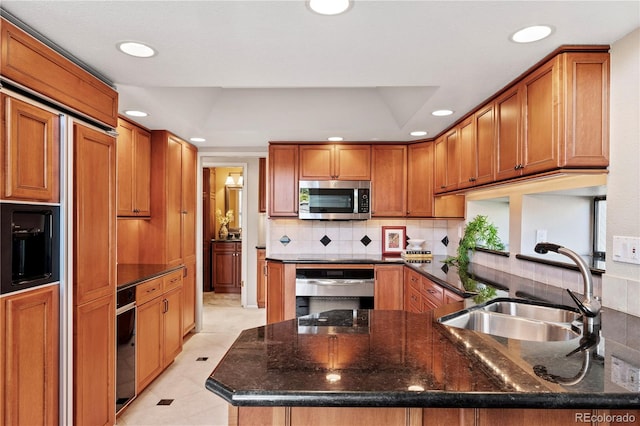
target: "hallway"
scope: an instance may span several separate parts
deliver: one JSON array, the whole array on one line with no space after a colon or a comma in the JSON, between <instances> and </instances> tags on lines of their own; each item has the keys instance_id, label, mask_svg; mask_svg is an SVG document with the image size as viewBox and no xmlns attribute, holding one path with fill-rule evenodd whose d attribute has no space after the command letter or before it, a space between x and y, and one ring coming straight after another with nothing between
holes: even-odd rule
<instances>
[{"instance_id":1,"label":"hallway","mask_svg":"<svg viewBox=\"0 0 640 426\"><path fill-rule=\"evenodd\" d=\"M199 333L191 335L184 343L183 351L169 368L143 391L124 411L117 419L117 425L139 426L148 425L227 425L227 403L206 389L204 385L206 379L242 330L264 325L266 321L266 309L247 309L240 307L240 294L216 294L208 291L204 294L203 313L203 330ZM160 404L172 401L167 405Z\"/></svg>"}]
</instances>

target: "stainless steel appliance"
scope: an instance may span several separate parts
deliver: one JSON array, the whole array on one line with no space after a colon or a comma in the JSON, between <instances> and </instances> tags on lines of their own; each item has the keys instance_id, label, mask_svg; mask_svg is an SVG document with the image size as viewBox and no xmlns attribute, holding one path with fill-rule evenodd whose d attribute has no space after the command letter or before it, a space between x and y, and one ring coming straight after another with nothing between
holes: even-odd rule
<instances>
[{"instance_id":1,"label":"stainless steel appliance","mask_svg":"<svg viewBox=\"0 0 640 426\"><path fill-rule=\"evenodd\" d=\"M59 206L24 204L0 203L0 255L1 259L0 286L2 294L9 293L45 284L59 280L59 231L60 227L59 218Z\"/></svg>"},{"instance_id":2,"label":"stainless steel appliance","mask_svg":"<svg viewBox=\"0 0 640 426\"><path fill-rule=\"evenodd\" d=\"M296 317L339 309L353 310L358 309L372 309L374 305L374 270L370 268L361 269L347 268L329 268L325 269L307 268L298 268L296 272Z\"/></svg>"},{"instance_id":3,"label":"stainless steel appliance","mask_svg":"<svg viewBox=\"0 0 640 426\"><path fill-rule=\"evenodd\" d=\"M371 218L370 206L371 186L370 181L299 181L299 219L337 220L365 220Z\"/></svg>"},{"instance_id":4,"label":"stainless steel appliance","mask_svg":"<svg viewBox=\"0 0 640 426\"><path fill-rule=\"evenodd\" d=\"M117 291L116 330L116 413L126 406L136 395L136 308L135 287L130 287Z\"/></svg>"}]
</instances>

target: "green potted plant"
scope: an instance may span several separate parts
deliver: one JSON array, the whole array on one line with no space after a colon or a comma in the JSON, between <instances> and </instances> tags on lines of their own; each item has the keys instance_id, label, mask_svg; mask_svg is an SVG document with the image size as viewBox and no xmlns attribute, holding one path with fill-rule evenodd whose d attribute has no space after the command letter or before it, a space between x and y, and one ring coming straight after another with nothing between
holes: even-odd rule
<instances>
[{"instance_id":1,"label":"green potted plant","mask_svg":"<svg viewBox=\"0 0 640 426\"><path fill-rule=\"evenodd\" d=\"M459 244L456 257L450 256L444 262L450 265L458 266L459 269L466 269L470 260L469 255L475 251L476 247L482 247L493 250L504 250L505 247L498 235L497 227L489 221L487 216L481 215L477 215L474 219L467 223L464 234Z\"/></svg>"}]
</instances>

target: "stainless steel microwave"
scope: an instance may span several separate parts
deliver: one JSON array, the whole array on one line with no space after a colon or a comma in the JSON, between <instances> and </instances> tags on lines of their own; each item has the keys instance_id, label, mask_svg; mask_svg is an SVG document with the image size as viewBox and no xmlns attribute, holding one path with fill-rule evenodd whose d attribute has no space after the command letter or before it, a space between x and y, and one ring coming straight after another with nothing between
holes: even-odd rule
<instances>
[{"instance_id":1,"label":"stainless steel microwave","mask_svg":"<svg viewBox=\"0 0 640 426\"><path fill-rule=\"evenodd\" d=\"M370 207L371 185L370 181L347 181L332 180L328 181L299 181L299 219L335 220L365 220L371 218Z\"/></svg>"}]
</instances>

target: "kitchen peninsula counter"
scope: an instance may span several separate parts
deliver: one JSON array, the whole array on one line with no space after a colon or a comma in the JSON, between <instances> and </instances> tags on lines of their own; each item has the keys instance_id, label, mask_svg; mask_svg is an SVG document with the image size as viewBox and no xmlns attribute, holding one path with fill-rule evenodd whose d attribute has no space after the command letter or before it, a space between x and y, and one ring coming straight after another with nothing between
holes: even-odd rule
<instances>
[{"instance_id":1,"label":"kitchen peninsula counter","mask_svg":"<svg viewBox=\"0 0 640 426\"><path fill-rule=\"evenodd\" d=\"M318 322L313 316L290 320L244 331L206 381L206 387L233 405L243 406L334 407L420 407L581 408L636 409L640 403L640 395L611 385L605 376L603 363L594 362L584 379L577 385L564 387L538 377L533 371L533 365L544 365L551 374L570 378L577 374L582 364L582 355L565 356L579 345L579 338L564 342L537 343L496 338L467 330L450 328L437 322L438 317L462 308L462 301L432 311L420 314L398 311L361 310L357 311L333 311L323 314L327 319Z\"/></svg>"}]
</instances>

